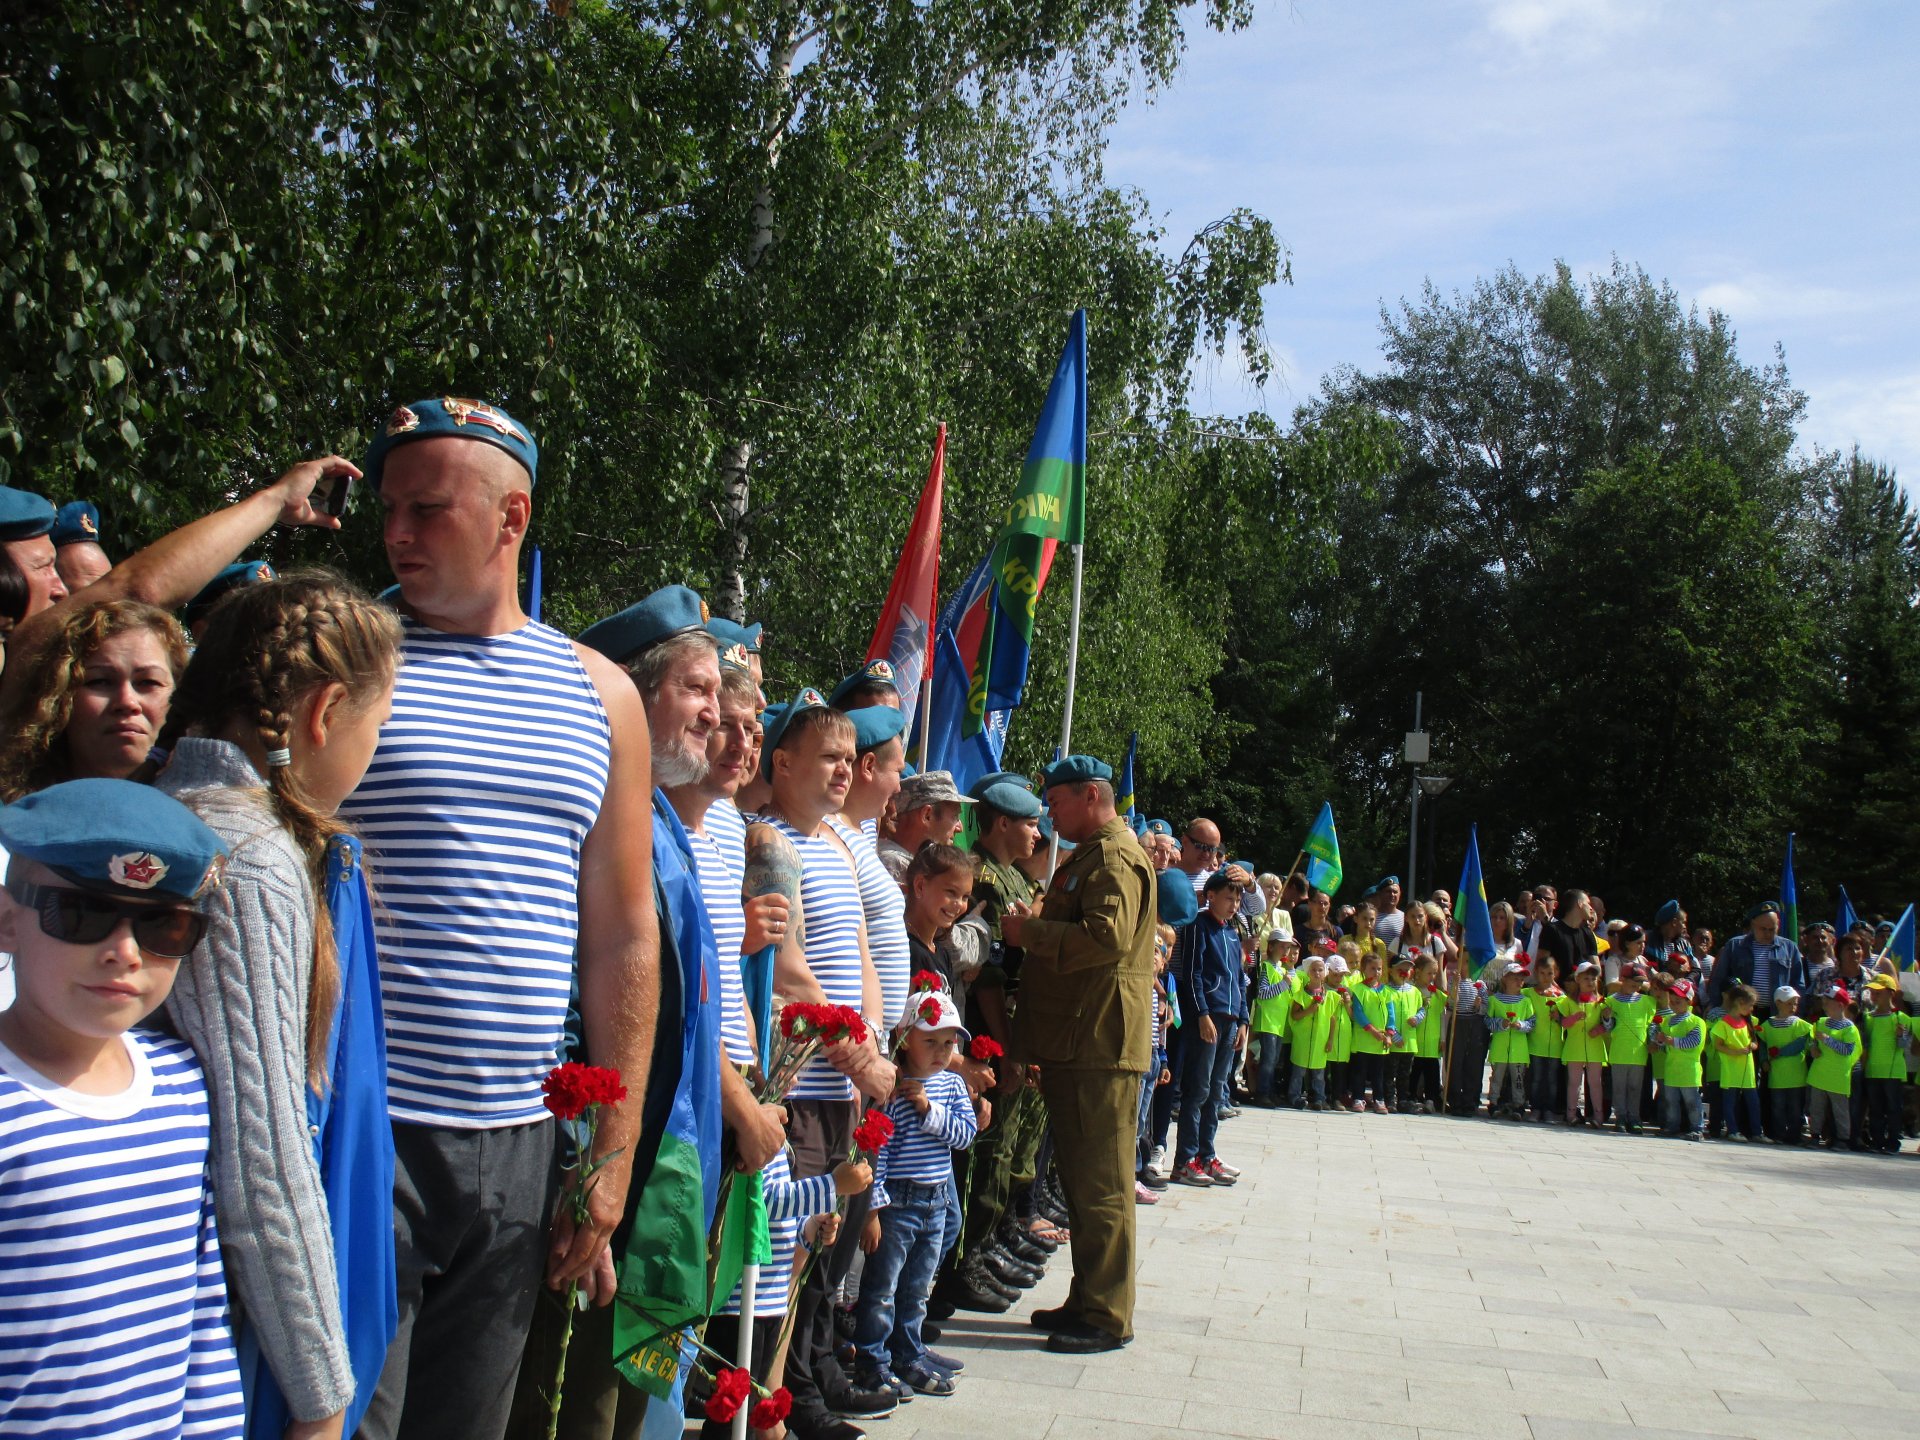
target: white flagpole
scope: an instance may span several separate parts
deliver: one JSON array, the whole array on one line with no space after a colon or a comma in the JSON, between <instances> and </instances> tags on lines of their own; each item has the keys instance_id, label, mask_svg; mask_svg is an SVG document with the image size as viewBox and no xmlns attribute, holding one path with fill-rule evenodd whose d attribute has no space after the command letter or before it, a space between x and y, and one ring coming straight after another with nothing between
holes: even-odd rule
<instances>
[{"instance_id":1,"label":"white flagpole","mask_svg":"<svg viewBox=\"0 0 1920 1440\"><path fill-rule=\"evenodd\" d=\"M1060 759L1072 753L1070 745L1076 682L1081 619L1084 545L1073 544L1073 570L1067 676L1063 712L1063 720L1059 753ZM1059 836L1056 828L1050 847L1049 873L1058 866Z\"/></svg>"},{"instance_id":2,"label":"white flagpole","mask_svg":"<svg viewBox=\"0 0 1920 1440\"><path fill-rule=\"evenodd\" d=\"M918 752L920 756L919 769L923 772L929 768L928 748L930 741L931 705L933 686L934 646L930 635L929 645L919 702L918 727L919 731Z\"/></svg>"},{"instance_id":3,"label":"white flagpole","mask_svg":"<svg viewBox=\"0 0 1920 1440\"><path fill-rule=\"evenodd\" d=\"M736 1351L736 1364L751 1376L753 1360L753 1329L756 1295L760 1267L757 1262L749 1261L744 1264L740 1281L740 1310ZM747 1429L750 1411L754 1402L750 1392L747 1400L735 1415L731 1432L732 1440L747 1440Z\"/></svg>"}]
</instances>

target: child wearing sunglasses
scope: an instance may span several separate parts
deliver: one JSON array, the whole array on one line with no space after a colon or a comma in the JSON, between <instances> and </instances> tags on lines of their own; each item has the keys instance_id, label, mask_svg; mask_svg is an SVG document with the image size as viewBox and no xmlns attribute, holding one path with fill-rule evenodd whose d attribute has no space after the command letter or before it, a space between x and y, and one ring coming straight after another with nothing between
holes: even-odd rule
<instances>
[{"instance_id":1,"label":"child wearing sunglasses","mask_svg":"<svg viewBox=\"0 0 1920 1440\"><path fill-rule=\"evenodd\" d=\"M237 1440L244 1432L243 1397L230 1330L209 1173L210 1114L202 1072L185 1043L135 1028L161 1004L207 924L200 906L220 885L227 851L213 831L175 800L126 780L88 779L55 784L0 810L0 843L11 853L0 903L0 950L11 953L17 994L0 1018L0 1254L7 1254L8 1318L32 1321L0 1326L0 1432L36 1430L82 1410L98 1436L207 1435Z\"/></svg>"}]
</instances>

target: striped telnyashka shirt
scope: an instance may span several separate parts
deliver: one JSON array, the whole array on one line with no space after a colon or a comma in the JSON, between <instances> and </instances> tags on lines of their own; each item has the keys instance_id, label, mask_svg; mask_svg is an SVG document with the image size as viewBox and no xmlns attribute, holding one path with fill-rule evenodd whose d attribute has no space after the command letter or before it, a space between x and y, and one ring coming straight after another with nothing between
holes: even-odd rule
<instances>
[{"instance_id":1,"label":"striped telnyashka shirt","mask_svg":"<svg viewBox=\"0 0 1920 1440\"><path fill-rule=\"evenodd\" d=\"M408 621L393 707L367 775L342 810L364 837L372 872L388 1043L390 1115L397 1121L454 1128L501 1128L544 1119L540 1087L559 1050L575 971L580 855L606 794L611 758L611 726L597 692L565 635L539 623L487 638L447 634Z\"/></svg>"},{"instance_id":2,"label":"striped telnyashka shirt","mask_svg":"<svg viewBox=\"0 0 1920 1440\"><path fill-rule=\"evenodd\" d=\"M878 857L874 840L865 828L854 832L835 824L854 855L867 930L869 956L874 965L882 994L882 1015L887 1025L897 1024L903 1017L908 996L913 960L905 923L905 894Z\"/></svg>"},{"instance_id":3,"label":"striped telnyashka shirt","mask_svg":"<svg viewBox=\"0 0 1920 1440\"><path fill-rule=\"evenodd\" d=\"M745 924L742 897L746 821L729 799L716 800L703 817L703 833L689 832L702 896L714 932L720 976L721 1038L729 1062L745 1066L755 1059L746 1013L740 963Z\"/></svg>"},{"instance_id":4,"label":"striped telnyashka shirt","mask_svg":"<svg viewBox=\"0 0 1920 1440\"><path fill-rule=\"evenodd\" d=\"M805 959L828 1002L861 1011L863 999L863 972L860 941L864 927L864 911L853 860L829 823L816 836L805 836L779 818L768 820L795 845L802 862L801 890ZM789 1098L809 1100L850 1100L855 1092L851 1082L823 1059L815 1058L802 1069L789 1093Z\"/></svg>"},{"instance_id":5,"label":"striped telnyashka shirt","mask_svg":"<svg viewBox=\"0 0 1920 1440\"><path fill-rule=\"evenodd\" d=\"M209 1174L210 1119L203 1074L189 1047L178 1040L133 1031L124 1037L135 1075L129 1088L115 1096L85 1094L58 1087L0 1045L0 1433L9 1436L243 1437L245 1429L242 1388L232 1340Z\"/></svg>"}]
</instances>

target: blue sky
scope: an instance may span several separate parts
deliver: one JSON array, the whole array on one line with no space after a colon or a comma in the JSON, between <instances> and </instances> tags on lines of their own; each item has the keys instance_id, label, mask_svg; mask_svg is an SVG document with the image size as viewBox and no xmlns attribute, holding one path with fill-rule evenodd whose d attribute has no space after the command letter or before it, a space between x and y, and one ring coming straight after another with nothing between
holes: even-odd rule
<instances>
[{"instance_id":1,"label":"blue sky","mask_svg":"<svg viewBox=\"0 0 1920 1440\"><path fill-rule=\"evenodd\" d=\"M1194 403L1221 413L1265 409L1284 419L1336 365L1377 366L1380 305L1416 295L1428 277L1447 292L1512 262L1534 275L1563 258L1579 272L1605 268L1616 253L1697 304L1727 313L1748 363L1764 363L1781 344L1793 382L1809 396L1802 446L1861 447L1920 488L1920 121L1913 74L1920 51L1920 4L1902 0L1298 0L1263 0L1252 29L1225 37L1196 26L1184 67L1169 92L1125 111L1107 152L1108 180L1144 191L1175 245L1240 204L1267 215L1293 251L1294 284L1268 292L1268 338L1281 367L1263 393L1229 359L1196 366Z\"/></svg>"}]
</instances>

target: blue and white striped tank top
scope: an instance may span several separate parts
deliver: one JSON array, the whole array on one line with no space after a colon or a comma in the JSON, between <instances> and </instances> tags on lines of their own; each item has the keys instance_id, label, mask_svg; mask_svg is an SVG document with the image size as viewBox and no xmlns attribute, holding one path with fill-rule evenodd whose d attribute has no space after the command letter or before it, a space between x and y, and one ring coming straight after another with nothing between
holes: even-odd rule
<instances>
[{"instance_id":1,"label":"blue and white striped tank top","mask_svg":"<svg viewBox=\"0 0 1920 1440\"><path fill-rule=\"evenodd\" d=\"M801 898L805 930L805 959L829 1002L862 1010L863 976L860 947L864 910L853 863L828 824L817 837L804 836L782 819L768 818L796 847L802 862ZM803 1068L789 1094L790 1098L816 1100L848 1100L854 1096L852 1083L821 1058Z\"/></svg>"},{"instance_id":2,"label":"blue and white striped tank top","mask_svg":"<svg viewBox=\"0 0 1920 1440\"><path fill-rule=\"evenodd\" d=\"M0 1433L10 1436L243 1437L245 1429L242 1387L232 1341L208 1168L210 1125L206 1087L194 1053L181 1041L135 1031L124 1036L135 1076L127 1091L111 1096L82 1094L56 1086L0 1045Z\"/></svg>"},{"instance_id":3,"label":"blue and white striped tank top","mask_svg":"<svg viewBox=\"0 0 1920 1440\"><path fill-rule=\"evenodd\" d=\"M720 984L720 1036L729 1062L746 1065L755 1059L746 1010L740 963L745 924L741 898L744 872L745 820L730 800L716 800L702 819L703 833L688 832L697 868L702 897L715 935Z\"/></svg>"},{"instance_id":4,"label":"blue and white striped tank top","mask_svg":"<svg viewBox=\"0 0 1920 1440\"><path fill-rule=\"evenodd\" d=\"M837 826L855 858L866 923L869 955L875 967L882 992L883 1017L887 1026L896 1025L904 1015L912 969L911 947L905 926L905 894L878 856L873 837L864 826L858 832Z\"/></svg>"},{"instance_id":5,"label":"blue and white striped tank top","mask_svg":"<svg viewBox=\"0 0 1920 1440\"><path fill-rule=\"evenodd\" d=\"M754 1295L754 1319L785 1315L789 1308L789 1291L801 1227L807 1218L832 1212L838 1202L831 1173L799 1181L793 1180L788 1151L783 1147L762 1172L772 1260L761 1268ZM737 1284L720 1313L738 1315L741 1310L742 1288Z\"/></svg>"},{"instance_id":6,"label":"blue and white striped tank top","mask_svg":"<svg viewBox=\"0 0 1920 1440\"><path fill-rule=\"evenodd\" d=\"M601 809L610 771L611 729L599 696L564 634L538 623L488 638L446 634L408 621L393 707L367 775L342 810L363 836L371 861L388 1041L390 1114L397 1121L458 1128L500 1128L542 1119L540 1083L557 1058L574 975L580 850Z\"/></svg>"}]
</instances>

